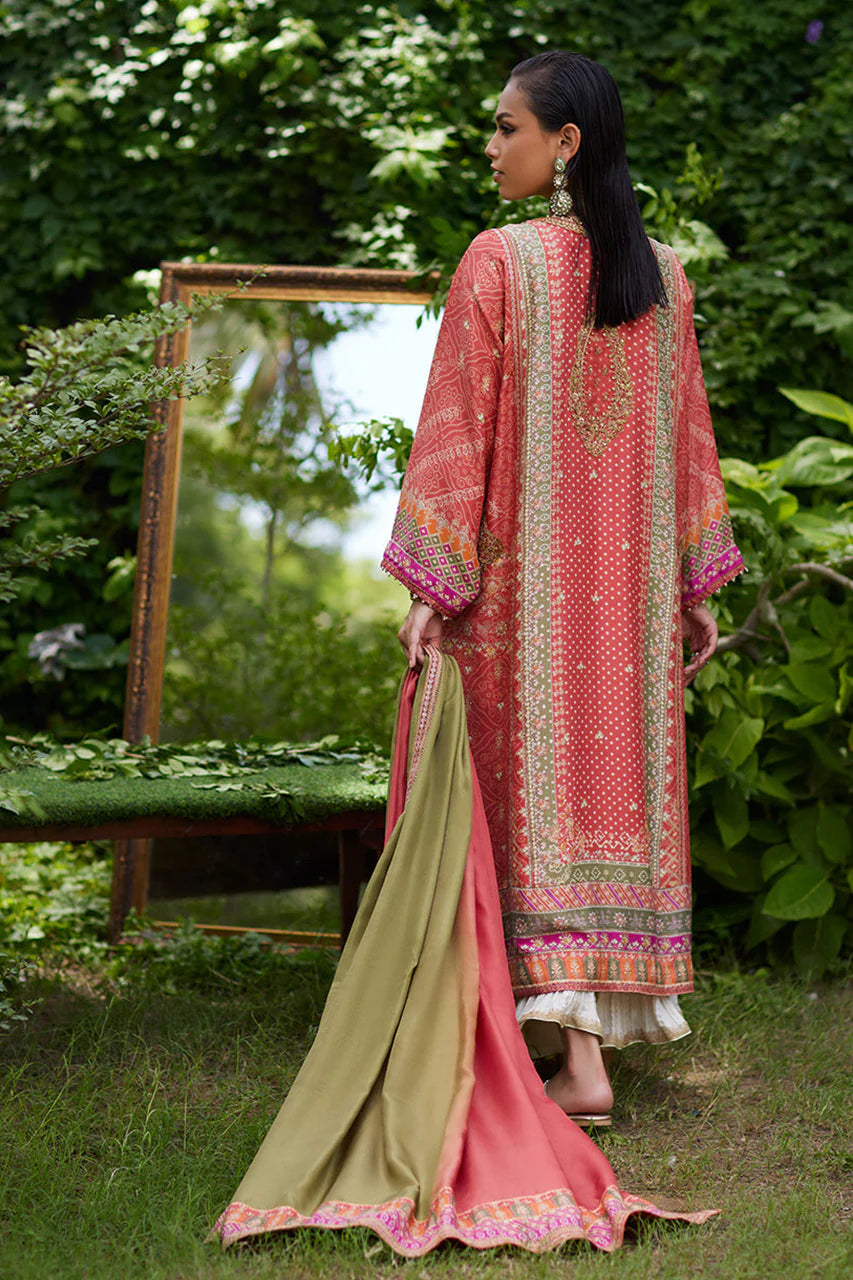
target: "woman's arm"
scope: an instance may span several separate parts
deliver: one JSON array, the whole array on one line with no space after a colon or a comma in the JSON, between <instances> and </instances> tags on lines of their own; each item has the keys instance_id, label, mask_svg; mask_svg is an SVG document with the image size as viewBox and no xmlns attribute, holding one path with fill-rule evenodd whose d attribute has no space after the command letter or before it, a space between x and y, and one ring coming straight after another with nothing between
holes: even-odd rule
<instances>
[{"instance_id":1,"label":"woman's arm","mask_svg":"<svg viewBox=\"0 0 853 1280\"><path fill-rule=\"evenodd\" d=\"M410 668L419 667L423 664L425 657L424 645L441 640L443 620L430 606L420 601L413 601L408 614L398 633L398 637L405 653Z\"/></svg>"},{"instance_id":2,"label":"woman's arm","mask_svg":"<svg viewBox=\"0 0 853 1280\"><path fill-rule=\"evenodd\" d=\"M745 570L743 559L734 541L712 424L694 325L692 294L680 263L675 259L676 297L670 301L677 311L677 413L675 427L676 451L676 515L682 579L681 610L691 610Z\"/></svg>"},{"instance_id":3,"label":"woman's arm","mask_svg":"<svg viewBox=\"0 0 853 1280\"><path fill-rule=\"evenodd\" d=\"M683 640L690 646L690 660L683 670L685 685L708 663L715 652L718 640L718 630L716 622L709 609L702 603L681 613L681 628Z\"/></svg>"},{"instance_id":4,"label":"woman's arm","mask_svg":"<svg viewBox=\"0 0 853 1280\"><path fill-rule=\"evenodd\" d=\"M454 617L474 601L480 591L480 567L477 549L492 451L503 362L505 262L503 241L495 231L478 235L465 254L454 277L442 321L420 419L402 489L393 531L381 567L442 617Z\"/></svg>"}]
</instances>

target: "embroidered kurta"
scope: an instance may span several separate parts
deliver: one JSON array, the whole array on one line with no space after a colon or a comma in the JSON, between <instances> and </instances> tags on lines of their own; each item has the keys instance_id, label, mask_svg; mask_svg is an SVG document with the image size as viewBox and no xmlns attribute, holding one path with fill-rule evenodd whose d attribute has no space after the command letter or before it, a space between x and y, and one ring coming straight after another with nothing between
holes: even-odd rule
<instances>
[{"instance_id":1,"label":"embroidered kurta","mask_svg":"<svg viewBox=\"0 0 853 1280\"><path fill-rule=\"evenodd\" d=\"M563 990L604 990L669 995L691 990L689 860L680 614L737 575L745 567L732 537L693 325L691 292L673 250L653 242L669 299L630 324L597 330L585 319L591 248L577 219L542 219L485 232L473 240L453 279L391 540L382 567L446 617L442 647L456 658L462 672L471 744L494 850L511 978L516 997Z\"/></svg>"}]
</instances>

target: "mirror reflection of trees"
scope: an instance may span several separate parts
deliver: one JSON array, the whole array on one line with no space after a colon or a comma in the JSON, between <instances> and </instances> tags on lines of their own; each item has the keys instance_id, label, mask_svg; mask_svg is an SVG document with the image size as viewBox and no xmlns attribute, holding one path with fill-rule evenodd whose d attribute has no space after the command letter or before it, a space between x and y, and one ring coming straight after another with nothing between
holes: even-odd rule
<instances>
[{"instance_id":1,"label":"mirror reflection of trees","mask_svg":"<svg viewBox=\"0 0 853 1280\"><path fill-rule=\"evenodd\" d=\"M328 734L384 740L388 733L400 661L395 635L400 606L398 585L377 579L343 557L339 536L363 493L328 452L335 424L352 421L357 409L336 387L340 379L332 358L336 338L370 327L376 307L237 300L192 329L192 356L215 350L234 352L230 381L213 395L186 405L160 732L164 739L268 737L302 739Z\"/></svg>"}]
</instances>

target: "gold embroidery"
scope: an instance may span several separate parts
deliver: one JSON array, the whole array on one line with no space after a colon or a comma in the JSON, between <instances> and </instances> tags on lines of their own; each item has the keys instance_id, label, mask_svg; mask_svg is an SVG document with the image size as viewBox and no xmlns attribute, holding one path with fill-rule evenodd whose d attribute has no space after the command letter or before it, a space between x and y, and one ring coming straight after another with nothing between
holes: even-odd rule
<instances>
[{"instance_id":1,"label":"gold embroidery","mask_svg":"<svg viewBox=\"0 0 853 1280\"><path fill-rule=\"evenodd\" d=\"M481 529L478 542L477 552L480 565L491 565L502 559L505 554L505 549L499 538L488 530L484 525Z\"/></svg>"},{"instance_id":2,"label":"gold embroidery","mask_svg":"<svg viewBox=\"0 0 853 1280\"><path fill-rule=\"evenodd\" d=\"M545 217L544 221L550 225L568 229L585 236L586 232L583 222L578 216L572 213L568 215L550 215Z\"/></svg>"},{"instance_id":3,"label":"gold embroidery","mask_svg":"<svg viewBox=\"0 0 853 1280\"><path fill-rule=\"evenodd\" d=\"M623 336L617 328L609 327L597 330L587 321L580 330L578 345L569 383L568 401L575 427L586 450L595 457L601 456L627 423L633 409L633 389L625 355Z\"/></svg>"}]
</instances>

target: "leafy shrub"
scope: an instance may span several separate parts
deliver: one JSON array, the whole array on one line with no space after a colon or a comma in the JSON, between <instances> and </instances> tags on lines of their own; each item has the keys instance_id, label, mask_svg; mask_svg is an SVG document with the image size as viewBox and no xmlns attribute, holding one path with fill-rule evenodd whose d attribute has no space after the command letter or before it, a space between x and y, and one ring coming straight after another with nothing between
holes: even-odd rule
<instances>
[{"instance_id":1,"label":"leafy shrub","mask_svg":"<svg viewBox=\"0 0 853 1280\"><path fill-rule=\"evenodd\" d=\"M385 616L356 624L334 608L315 608L309 611L280 594L265 605L249 599L237 585L212 574L207 585L209 608L203 621L196 610L171 606L167 676L164 682L162 722L171 737L181 740L203 737L313 739L333 731L345 740L366 739L385 746L390 742L397 686L404 666L396 633L400 620Z\"/></svg>"},{"instance_id":2,"label":"leafy shrub","mask_svg":"<svg viewBox=\"0 0 853 1280\"><path fill-rule=\"evenodd\" d=\"M217 937L204 934L188 920L172 933L145 928L145 922L131 916L127 922L125 936L113 953L106 969L108 976L120 982L156 988L167 994L184 993L189 990L207 994L255 987L285 970L299 975L300 979L324 988L332 980L338 953L330 948L295 950L288 946L271 945L260 933L249 932L235 937Z\"/></svg>"},{"instance_id":3,"label":"leafy shrub","mask_svg":"<svg viewBox=\"0 0 853 1280\"><path fill-rule=\"evenodd\" d=\"M11 1030L14 1023L26 1021L36 1001L24 999L26 981L33 967L19 956L0 949L0 1032Z\"/></svg>"},{"instance_id":4,"label":"leafy shrub","mask_svg":"<svg viewBox=\"0 0 853 1280\"><path fill-rule=\"evenodd\" d=\"M37 958L53 947L86 949L106 933L111 875L110 860L100 846L61 844L44 842L30 845L0 844L0 947L13 944L20 957Z\"/></svg>"},{"instance_id":5,"label":"leafy shrub","mask_svg":"<svg viewBox=\"0 0 853 1280\"><path fill-rule=\"evenodd\" d=\"M771 960L791 954L804 976L817 977L836 961L846 934L853 877L853 838L850 803L853 675L853 581L846 570L853 556L853 502L844 499L853 471L853 445L817 435L799 442L783 456L759 467L733 458L722 462L736 534L751 572L724 592L718 606L724 634L716 660L701 672L687 695L689 756L693 769L690 794L693 860L700 873L697 930L724 922L738 928L746 949L763 948ZM834 397L810 398L810 393L789 393L817 411L853 421L853 409Z\"/></svg>"},{"instance_id":6,"label":"leafy shrub","mask_svg":"<svg viewBox=\"0 0 853 1280\"><path fill-rule=\"evenodd\" d=\"M27 1018L38 1003L39 979L67 970L90 986L120 989L133 985L150 988L168 995L263 990L266 983L293 973L293 989L319 1010L334 971L338 953L331 948L295 950L288 946L272 945L258 932L234 937L207 936L186 921L174 932L154 931L145 919L130 914L122 941L114 949L105 941L110 891L110 858L107 850L94 844L71 845L46 842L23 846L0 844L0 1032L9 1030Z\"/></svg>"}]
</instances>

